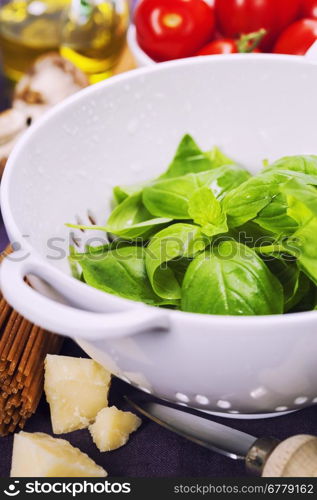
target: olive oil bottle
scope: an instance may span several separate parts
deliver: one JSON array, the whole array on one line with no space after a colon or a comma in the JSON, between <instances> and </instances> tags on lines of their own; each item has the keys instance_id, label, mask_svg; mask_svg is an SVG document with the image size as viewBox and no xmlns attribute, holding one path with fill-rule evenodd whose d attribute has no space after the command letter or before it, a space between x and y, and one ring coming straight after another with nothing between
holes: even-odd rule
<instances>
[{"instance_id":1,"label":"olive oil bottle","mask_svg":"<svg viewBox=\"0 0 317 500\"><path fill-rule=\"evenodd\" d=\"M10 79L18 81L21 77L29 68L37 57L45 53L58 50L60 43L60 35L61 23L71 4L71 0L13 0L1 2L0 15L0 44L5 72Z\"/></svg>"},{"instance_id":2,"label":"olive oil bottle","mask_svg":"<svg viewBox=\"0 0 317 500\"><path fill-rule=\"evenodd\" d=\"M17 82L29 68L37 57L48 52L60 50L62 56L70 60L87 75L91 83L101 80L110 75L113 67L117 62L125 42L125 38L129 20L129 4L127 0L4 0L0 3L0 46L5 72L10 79Z\"/></svg>"},{"instance_id":3,"label":"olive oil bottle","mask_svg":"<svg viewBox=\"0 0 317 500\"><path fill-rule=\"evenodd\" d=\"M126 33L129 21L129 5L127 0L73 0L65 18L62 24L61 39L61 55L70 60L88 76L90 83L94 83L110 76L113 68L117 62L125 43Z\"/></svg>"}]
</instances>

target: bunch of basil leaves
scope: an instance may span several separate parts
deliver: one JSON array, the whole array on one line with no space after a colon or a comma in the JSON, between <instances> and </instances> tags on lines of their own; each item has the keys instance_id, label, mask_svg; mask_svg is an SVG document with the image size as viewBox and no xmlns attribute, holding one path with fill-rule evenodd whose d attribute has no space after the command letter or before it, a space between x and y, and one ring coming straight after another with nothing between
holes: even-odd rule
<instances>
[{"instance_id":1,"label":"bunch of basil leaves","mask_svg":"<svg viewBox=\"0 0 317 500\"><path fill-rule=\"evenodd\" d=\"M238 165L216 148L208 152L202 152L191 136L187 135L182 139L175 156L165 173L152 181L140 185L115 187L113 192L115 206L104 228L92 225L91 229L101 229L110 236L110 243L97 248L87 245L85 253L77 253L73 248L70 257L71 266L76 276L93 287L121 297L153 305L174 308L190 312L221 315L265 315L310 310L317 306L317 156L301 156L285 157L271 165L266 165L257 176L253 176L244 168ZM69 224L70 227L86 229L90 227Z\"/></svg>"}]
</instances>

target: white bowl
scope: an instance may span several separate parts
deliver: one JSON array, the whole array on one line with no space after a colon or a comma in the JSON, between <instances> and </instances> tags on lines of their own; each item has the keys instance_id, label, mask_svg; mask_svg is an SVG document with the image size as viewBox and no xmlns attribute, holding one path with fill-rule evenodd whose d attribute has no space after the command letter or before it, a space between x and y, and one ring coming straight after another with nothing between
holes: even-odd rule
<instances>
[{"instance_id":1,"label":"white bowl","mask_svg":"<svg viewBox=\"0 0 317 500\"><path fill-rule=\"evenodd\" d=\"M129 47L133 55L138 67L144 67L154 65L158 63L151 58L151 57L147 55L139 45L137 39L136 32L136 28L134 24L131 24L128 30L127 37Z\"/></svg>"},{"instance_id":2,"label":"white bowl","mask_svg":"<svg viewBox=\"0 0 317 500\"><path fill-rule=\"evenodd\" d=\"M3 217L11 240L19 243L21 250L5 260L1 267L2 291L9 302L23 315L43 327L78 339L87 352L123 379L162 398L229 415L269 414L298 409L317 401L317 311L288 315L261 317L226 317L192 314L155 308L115 297L89 287L70 276L66 257L69 243L69 231L64 225L91 210L99 223L104 223L110 210L111 189L115 184L144 181L161 173L168 163L181 136L189 131L206 150L215 143L254 172L259 169L263 158L275 159L288 154L316 153L317 143L316 121L317 111L317 65L301 57L261 55L226 55L175 61L128 73L84 90L56 108L30 129L12 153L3 177L1 192ZM28 274L36 275L51 285L68 304L62 304L52 300L52 292L46 288L45 295L28 287L22 278Z\"/></svg>"}]
</instances>

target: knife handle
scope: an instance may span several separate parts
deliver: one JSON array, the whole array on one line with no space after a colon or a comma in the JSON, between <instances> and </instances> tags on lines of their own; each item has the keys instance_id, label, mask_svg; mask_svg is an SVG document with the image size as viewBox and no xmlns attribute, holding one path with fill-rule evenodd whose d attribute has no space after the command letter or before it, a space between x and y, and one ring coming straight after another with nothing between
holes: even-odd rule
<instances>
[{"instance_id":1,"label":"knife handle","mask_svg":"<svg viewBox=\"0 0 317 500\"><path fill-rule=\"evenodd\" d=\"M249 473L260 475L263 477L317 477L317 437L309 435L297 435L280 442L273 438L261 438L256 441L250 449L246 458L246 466Z\"/></svg>"},{"instance_id":2,"label":"knife handle","mask_svg":"<svg viewBox=\"0 0 317 500\"><path fill-rule=\"evenodd\" d=\"M262 474L262 477L317 477L317 437L309 435L297 435L287 439L276 446L268 457L264 466Z\"/></svg>"}]
</instances>

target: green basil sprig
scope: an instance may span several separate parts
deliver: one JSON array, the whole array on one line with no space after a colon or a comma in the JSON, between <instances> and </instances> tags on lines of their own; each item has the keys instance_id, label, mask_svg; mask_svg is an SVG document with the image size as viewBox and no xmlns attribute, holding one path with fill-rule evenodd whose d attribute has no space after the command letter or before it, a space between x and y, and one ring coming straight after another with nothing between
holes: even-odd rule
<instances>
[{"instance_id":1,"label":"green basil sprig","mask_svg":"<svg viewBox=\"0 0 317 500\"><path fill-rule=\"evenodd\" d=\"M228 217L230 227L236 227L252 220L266 229L275 232L286 231L291 223L287 214L287 205L284 197L280 189L281 185L285 183L290 179L297 178L307 185L317 186L317 176L310 175L294 171L290 171L286 170L271 170L262 172L260 175L251 178L228 194L225 199L224 207ZM269 205L274 202L272 212ZM271 223L267 220L271 218ZM267 211L263 212L266 207Z\"/></svg>"},{"instance_id":2,"label":"green basil sprig","mask_svg":"<svg viewBox=\"0 0 317 500\"><path fill-rule=\"evenodd\" d=\"M196 174L189 174L179 177L157 181L143 189L143 202L145 206L151 213L157 217L170 217L182 220L187 220L190 218L188 210L189 199L193 196L194 192L202 187L209 187L218 199L223 199L226 194L246 181L251 175L244 169L235 165L228 165L213 169L213 170Z\"/></svg>"},{"instance_id":3,"label":"green basil sprig","mask_svg":"<svg viewBox=\"0 0 317 500\"><path fill-rule=\"evenodd\" d=\"M189 312L219 315L268 315L317 309L317 156L301 156L285 157L266 167L256 176L251 177L248 171L234 162L217 148L207 152L202 151L190 135L186 135L182 140L172 161L162 176L130 186L124 185L114 187L114 207L103 226L68 225L82 230L99 229L111 235L111 242L99 247L87 245L85 253L81 254L72 249L69 259L73 277L103 291L154 306L174 308Z\"/></svg>"},{"instance_id":4,"label":"green basil sprig","mask_svg":"<svg viewBox=\"0 0 317 500\"><path fill-rule=\"evenodd\" d=\"M221 233L226 233L228 230L227 219L221 204L210 189L206 187L202 187L194 192L194 193L189 200L188 207L188 212L191 219L202 228L202 233L210 237L214 236Z\"/></svg>"}]
</instances>

